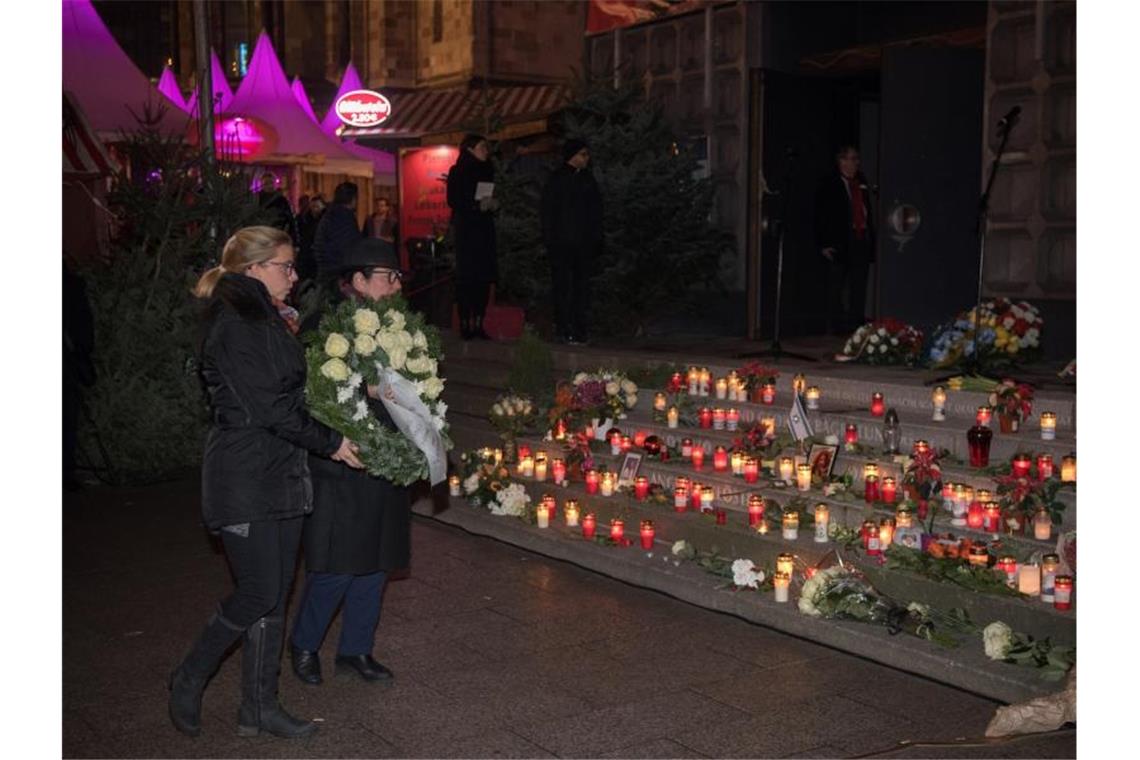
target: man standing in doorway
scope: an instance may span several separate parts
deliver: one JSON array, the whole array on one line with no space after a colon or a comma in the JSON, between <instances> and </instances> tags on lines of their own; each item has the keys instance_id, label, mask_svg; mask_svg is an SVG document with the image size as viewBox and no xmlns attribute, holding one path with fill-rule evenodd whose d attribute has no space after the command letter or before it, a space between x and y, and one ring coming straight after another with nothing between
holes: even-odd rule
<instances>
[{"instance_id":1,"label":"man standing in doorway","mask_svg":"<svg viewBox=\"0 0 1140 760\"><path fill-rule=\"evenodd\" d=\"M552 173L543 191L541 206L542 232L551 267L556 327L559 339L571 345L588 342L590 285L595 260L600 254L603 242L603 212L601 195L596 181L588 167L590 160L589 146L581 140L567 139L562 152L563 164Z\"/></svg>"},{"instance_id":2,"label":"man standing in doorway","mask_svg":"<svg viewBox=\"0 0 1140 760\"><path fill-rule=\"evenodd\" d=\"M816 195L816 224L817 244L821 254L828 262L827 293L829 306L828 327L830 333L838 335L852 331L866 321L866 288L869 268L874 259L875 235L870 189L865 177L860 170L860 156L856 147L844 144L836 153L837 173L829 175L821 184ZM846 299L847 309L842 308Z\"/></svg>"}]
</instances>

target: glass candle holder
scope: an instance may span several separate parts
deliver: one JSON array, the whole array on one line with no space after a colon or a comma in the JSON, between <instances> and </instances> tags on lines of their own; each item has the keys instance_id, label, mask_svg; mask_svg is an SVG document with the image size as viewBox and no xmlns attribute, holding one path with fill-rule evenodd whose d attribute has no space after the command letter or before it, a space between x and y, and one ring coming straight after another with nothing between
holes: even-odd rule
<instances>
[{"instance_id":1,"label":"glass candle holder","mask_svg":"<svg viewBox=\"0 0 1140 760\"><path fill-rule=\"evenodd\" d=\"M655 529L651 520L644 520L640 523L639 534L642 549L648 551L653 549L655 538Z\"/></svg>"},{"instance_id":2,"label":"glass candle holder","mask_svg":"<svg viewBox=\"0 0 1140 760\"><path fill-rule=\"evenodd\" d=\"M592 495L597 494L600 484L600 474L595 470L589 469L584 472L585 489L587 494Z\"/></svg>"},{"instance_id":3,"label":"glass candle holder","mask_svg":"<svg viewBox=\"0 0 1140 760\"><path fill-rule=\"evenodd\" d=\"M814 509L814 543L827 543L829 540L828 532L829 524L829 509L826 503L821 502L816 505Z\"/></svg>"},{"instance_id":4,"label":"glass candle holder","mask_svg":"<svg viewBox=\"0 0 1140 760\"><path fill-rule=\"evenodd\" d=\"M806 408L809 410L817 410L820 408L821 390L818 386L811 386L806 389L804 396L806 403Z\"/></svg>"},{"instance_id":5,"label":"glass candle holder","mask_svg":"<svg viewBox=\"0 0 1140 760\"><path fill-rule=\"evenodd\" d=\"M727 411L723 408L718 407L713 409L712 425L712 429L717 430L724 430Z\"/></svg>"},{"instance_id":6,"label":"glass candle holder","mask_svg":"<svg viewBox=\"0 0 1140 760\"><path fill-rule=\"evenodd\" d=\"M869 504L876 502L880 498L878 477L873 475L865 478L865 484L864 495L865 501Z\"/></svg>"},{"instance_id":7,"label":"glass candle holder","mask_svg":"<svg viewBox=\"0 0 1140 760\"><path fill-rule=\"evenodd\" d=\"M1018 589L1019 593L1032 596L1039 596L1041 587L1041 580L1040 567L1035 564L1028 564L1026 565L1021 565L1018 570Z\"/></svg>"},{"instance_id":8,"label":"glass candle holder","mask_svg":"<svg viewBox=\"0 0 1140 760\"><path fill-rule=\"evenodd\" d=\"M564 516L566 527L577 527L579 524L579 518L580 514L577 500L569 499L564 503Z\"/></svg>"},{"instance_id":9,"label":"glass candle holder","mask_svg":"<svg viewBox=\"0 0 1140 760\"><path fill-rule=\"evenodd\" d=\"M610 536L611 540L618 541L624 538L624 520L617 518L613 518L610 523Z\"/></svg>"},{"instance_id":10,"label":"glass candle holder","mask_svg":"<svg viewBox=\"0 0 1140 760\"><path fill-rule=\"evenodd\" d=\"M793 391L797 394L804 394L806 390L807 386L806 376L800 372L793 376Z\"/></svg>"},{"instance_id":11,"label":"glass candle holder","mask_svg":"<svg viewBox=\"0 0 1140 760\"><path fill-rule=\"evenodd\" d=\"M879 527L874 520L869 519L863 522L861 530L861 535L864 545L865 551L868 556L881 556L881 543Z\"/></svg>"},{"instance_id":12,"label":"glass candle holder","mask_svg":"<svg viewBox=\"0 0 1140 760\"><path fill-rule=\"evenodd\" d=\"M807 463L796 465L796 479L797 489L802 492L810 491L812 481L812 473L811 466Z\"/></svg>"},{"instance_id":13,"label":"glass candle holder","mask_svg":"<svg viewBox=\"0 0 1140 760\"><path fill-rule=\"evenodd\" d=\"M453 475L448 478L449 488L449 496L461 496L461 478L457 475Z\"/></svg>"},{"instance_id":14,"label":"glass candle holder","mask_svg":"<svg viewBox=\"0 0 1140 760\"><path fill-rule=\"evenodd\" d=\"M884 395L880 392L874 392L871 397L870 408L871 415L877 417L882 417L885 413L885 404Z\"/></svg>"},{"instance_id":15,"label":"glass candle holder","mask_svg":"<svg viewBox=\"0 0 1140 760\"><path fill-rule=\"evenodd\" d=\"M945 388L941 386L936 386L932 393L933 416L932 419L939 422L945 420L945 408L947 397Z\"/></svg>"},{"instance_id":16,"label":"glass candle holder","mask_svg":"<svg viewBox=\"0 0 1140 760\"><path fill-rule=\"evenodd\" d=\"M776 572L785 574L790 577L793 573L795 559L794 554L783 552L777 555L776 566Z\"/></svg>"},{"instance_id":17,"label":"glass candle holder","mask_svg":"<svg viewBox=\"0 0 1140 760\"><path fill-rule=\"evenodd\" d=\"M536 506L536 519L537 527L541 529L549 528L550 518L550 511L548 506L544 503L541 503Z\"/></svg>"},{"instance_id":18,"label":"glass candle holder","mask_svg":"<svg viewBox=\"0 0 1140 760\"><path fill-rule=\"evenodd\" d=\"M698 413L698 419L700 428L705 429L711 429L713 425L713 409L702 407Z\"/></svg>"},{"instance_id":19,"label":"glass candle holder","mask_svg":"<svg viewBox=\"0 0 1140 760\"><path fill-rule=\"evenodd\" d=\"M584 538L591 539L595 537L596 531L596 515L591 512L582 517L582 533Z\"/></svg>"},{"instance_id":20,"label":"glass candle holder","mask_svg":"<svg viewBox=\"0 0 1140 760\"><path fill-rule=\"evenodd\" d=\"M880 491L881 499L884 504L891 505L895 504L897 497L897 486L895 478L891 477L883 477L880 486Z\"/></svg>"},{"instance_id":21,"label":"glass candle holder","mask_svg":"<svg viewBox=\"0 0 1140 760\"><path fill-rule=\"evenodd\" d=\"M969 549L967 557L969 564L974 566L983 567L988 565L990 556L986 544L982 542L975 542Z\"/></svg>"},{"instance_id":22,"label":"glass candle holder","mask_svg":"<svg viewBox=\"0 0 1140 760\"><path fill-rule=\"evenodd\" d=\"M700 503L700 508L702 512L709 512L713 511L713 505L715 496L715 492L713 486L704 486L701 488Z\"/></svg>"},{"instance_id":23,"label":"glass candle holder","mask_svg":"<svg viewBox=\"0 0 1140 760\"><path fill-rule=\"evenodd\" d=\"M914 527L914 512L909 506L900 506L896 511L896 528L900 529L905 528L910 528Z\"/></svg>"},{"instance_id":24,"label":"glass candle holder","mask_svg":"<svg viewBox=\"0 0 1140 760\"><path fill-rule=\"evenodd\" d=\"M726 400L728 393L728 383L727 378L718 378L715 383L715 397L719 400Z\"/></svg>"},{"instance_id":25,"label":"glass candle holder","mask_svg":"<svg viewBox=\"0 0 1140 760\"><path fill-rule=\"evenodd\" d=\"M757 483L759 476L759 461L751 457L745 457L742 468L744 479L746 483Z\"/></svg>"},{"instance_id":26,"label":"glass candle holder","mask_svg":"<svg viewBox=\"0 0 1140 760\"><path fill-rule=\"evenodd\" d=\"M679 410L674 406L670 406L666 414L667 427L670 429L677 429L679 426Z\"/></svg>"},{"instance_id":27,"label":"glass candle holder","mask_svg":"<svg viewBox=\"0 0 1140 760\"><path fill-rule=\"evenodd\" d=\"M849 445L853 445L857 443L859 438L858 433L857 425L853 423L850 423L845 426L844 442Z\"/></svg>"},{"instance_id":28,"label":"glass candle holder","mask_svg":"<svg viewBox=\"0 0 1140 760\"><path fill-rule=\"evenodd\" d=\"M675 511L680 512L686 511L688 504L689 494L687 489L678 486L674 488L674 507Z\"/></svg>"},{"instance_id":29,"label":"glass candle holder","mask_svg":"<svg viewBox=\"0 0 1140 760\"><path fill-rule=\"evenodd\" d=\"M560 458L554 458L551 463L551 470L554 483L560 486L566 479L567 468L564 460Z\"/></svg>"},{"instance_id":30,"label":"glass candle holder","mask_svg":"<svg viewBox=\"0 0 1140 760\"><path fill-rule=\"evenodd\" d=\"M1051 518L1046 510L1040 509L1034 515L1033 521L1034 538L1038 540L1047 541L1051 540L1052 536L1052 522Z\"/></svg>"},{"instance_id":31,"label":"glass candle holder","mask_svg":"<svg viewBox=\"0 0 1140 760\"><path fill-rule=\"evenodd\" d=\"M995 502L983 503L983 524L982 529L996 537L1000 534L1001 528L1001 509L999 504Z\"/></svg>"},{"instance_id":32,"label":"glass candle holder","mask_svg":"<svg viewBox=\"0 0 1140 760\"><path fill-rule=\"evenodd\" d=\"M1041 439L1048 441L1055 440L1056 436L1057 418L1055 412L1046 411L1041 413L1040 417L1041 435Z\"/></svg>"},{"instance_id":33,"label":"glass candle holder","mask_svg":"<svg viewBox=\"0 0 1140 760\"><path fill-rule=\"evenodd\" d=\"M1066 575L1057 575L1054 580L1054 608L1058 610L1067 610L1071 609L1072 603L1072 597L1074 582L1072 576Z\"/></svg>"},{"instance_id":34,"label":"glass candle holder","mask_svg":"<svg viewBox=\"0 0 1140 760\"><path fill-rule=\"evenodd\" d=\"M799 516L797 512L791 511L783 514L781 521L782 537L786 540L798 540Z\"/></svg>"},{"instance_id":35,"label":"glass candle holder","mask_svg":"<svg viewBox=\"0 0 1140 760\"><path fill-rule=\"evenodd\" d=\"M540 452L535 455L534 468L534 477L536 481L545 482L548 472L548 460L545 452Z\"/></svg>"},{"instance_id":36,"label":"glass candle holder","mask_svg":"<svg viewBox=\"0 0 1140 760\"><path fill-rule=\"evenodd\" d=\"M1059 571L1060 565L1060 560L1059 555L1051 553L1043 556L1041 568L1041 589L1040 598L1042 602L1050 603L1054 602L1055 587L1055 579Z\"/></svg>"},{"instance_id":37,"label":"glass candle holder","mask_svg":"<svg viewBox=\"0 0 1140 760\"><path fill-rule=\"evenodd\" d=\"M1063 456L1061 466L1061 481L1065 483L1075 483L1077 478L1077 460L1075 455Z\"/></svg>"},{"instance_id":38,"label":"glass candle holder","mask_svg":"<svg viewBox=\"0 0 1140 760\"><path fill-rule=\"evenodd\" d=\"M890 547L893 542L895 528L895 524L893 518L883 518L880 523L879 530L881 548L885 550Z\"/></svg>"},{"instance_id":39,"label":"glass candle holder","mask_svg":"<svg viewBox=\"0 0 1140 760\"><path fill-rule=\"evenodd\" d=\"M1015 455L1011 461L1011 472L1014 477L1023 478L1028 478L1032 464L1032 459L1029 454L1021 453Z\"/></svg>"},{"instance_id":40,"label":"glass candle holder","mask_svg":"<svg viewBox=\"0 0 1140 760\"><path fill-rule=\"evenodd\" d=\"M741 451L734 451L730 456L730 468L733 475L743 475L743 468L745 456Z\"/></svg>"},{"instance_id":41,"label":"glass candle holder","mask_svg":"<svg viewBox=\"0 0 1140 760\"><path fill-rule=\"evenodd\" d=\"M605 497L613 496L615 485L615 478L613 473L606 472L602 474L600 482L600 494Z\"/></svg>"},{"instance_id":42,"label":"glass candle holder","mask_svg":"<svg viewBox=\"0 0 1140 760\"><path fill-rule=\"evenodd\" d=\"M794 467L795 463L793 457L779 457L778 464L780 479L789 484L793 482L795 472Z\"/></svg>"},{"instance_id":43,"label":"glass candle holder","mask_svg":"<svg viewBox=\"0 0 1140 760\"><path fill-rule=\"evenodd\" d=\"M1037 457L1038 478L1042 481L1047 480L1053 476L1054 472L1054 463L1051 454L1042 454Z\"/></svg>"},{"instance_id":44,"label":"glass candle holder","mask_svg":"<svg viewBox=\"0 0 1140 760\"><path fill-rule=\"evenodd\" d=\"M729 464L729 457L726 449L722 446L717 446L714 451L713 456L713 469L717 472L724 472L728 470Z\"/></svg>"},{"instance_id":45,"label":"glass candle holder","mask_svg":"<svg viewBox=\"0 0 1140 760\"><path fill-rule=\"evenodd\" d=\"M683 438L681 444L681 454L682 458L690 458L693 447L693 441L689 438Z\"/></svg>"},{"instance_id":46,"label":"glass candle holder","mask_svg":"<svg viewBox=\"0 0 1140 760\"><path fill-rule=\"evenodd\" d=\"M748 517L749 525L754 527L764 520L765 504L763 497L757 494L753 494L749 496L748 505Z\"/></svg>"},{"instance_id":47,"label":"glass candle holder","mask_svg":"<svg viewBox=\"0 0 1140 760\"><path fill-rule=\"evenodd\" d=\"M761 400L763 404L768 405L774 404L776 393L776 385L773 383L764 383L761 388Z\"/></svg>"},{"instance_id":48,"label":"glass candle holder","mask_svg":"<svg viewBox=\"0 0 1140 760\"><path fill-rule=\"evenodd\" d=\"M976 425L989 428L992 421L992 409L988 406L981 406L977 408L976 415Z\"/></svg>"},{"instance_id":49,"label":"glass candle holder","mask_svg":"<svg viewBox=\"0 0 1140 760\"><path fill-rule=\"evenodd\" d=\"M1011 588L1017 588L1018 582L1018 564L1016 558L1008 555L999 558L994 568L1005 575L1006 585Z\"/></svg>"},{"instance_id":50,"label":"glass candle holder","mask_svg":"<svg viewBox=\"0 0 1140 760\"><path fill-rule=\"evenodd\" d=\"M777 603L788 603L790 596L790 582L791 578L789 574L783 574L778 572L773 575L773 581L774 601Z\"/></svg>"},{"instance_id":51,"label":"glass candle holder","mask_svg":"<svg viewBox=\"0 0 1140 760\"><path fill-rule=\"evenodd\" d=\"M654 396L654 410L660 412L665 411L668 407L668 400L666 394L662 392L657 392Z\"/></svg>"},{"instance_id":52,"label":"glass candle holder","mask_svg":"<svg viewBox=\"0 0 1140 760\"><path fill-rule=\"evenodd\" d=\"M695 446L691 448L691 460L693 468L698 471L702 470L705 456L704 448Z\"/></svg>"},{"instance_id":53,"label":"glass candle holder","mask_svg":"<svg viewBox=\"0 0 1140 760\"><path fill-rule=\"evenodd\" d=\"M649 495L650 485L647 476L639 476L635 479L634 486L634 493L636 501L645 501Z\"/></svg>"},{"instance_id":54,"label":"glass candle holder","mask_svg":"<svg viewBox=\"0 0 1140 760\"><path fill-rule=\"evenodd\" d=\"M729 408L726 412L725 425L726 431L735 432L739 429L740 414L739 410L735 408Z\"/></svg>"},{"instance_id":55,"label":"glass candle holder","mask_svg":"<svg viewBox=\"0 0 1140 760\"><path fill-rule=\"evenodd\" d=\"M993 433L990 428L980 425L976 425L967 432L970 466L977 468L983 468L989 466L989 456Z\"/></svg>"}]
</instances>

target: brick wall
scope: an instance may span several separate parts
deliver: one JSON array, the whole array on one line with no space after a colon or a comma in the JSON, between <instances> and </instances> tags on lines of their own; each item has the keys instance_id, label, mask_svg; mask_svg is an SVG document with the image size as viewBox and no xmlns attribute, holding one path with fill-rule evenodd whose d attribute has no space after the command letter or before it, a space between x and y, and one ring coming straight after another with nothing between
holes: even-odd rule
<instances>
[{"instance_id":1,"label":"brick wall","mask_svg":"<svg viewBox=\"0 0 1140 760\"><path fill-rule=\"evenodd\" d=\"M585 47L585 25L587 4L575 1L539 2L532 0L503 0L487 7L486 34L480 24L476 52L478 73L494 78L518 81L548 81L569 78L572 67L581 69Z\"/></svg>"}]
</instances>

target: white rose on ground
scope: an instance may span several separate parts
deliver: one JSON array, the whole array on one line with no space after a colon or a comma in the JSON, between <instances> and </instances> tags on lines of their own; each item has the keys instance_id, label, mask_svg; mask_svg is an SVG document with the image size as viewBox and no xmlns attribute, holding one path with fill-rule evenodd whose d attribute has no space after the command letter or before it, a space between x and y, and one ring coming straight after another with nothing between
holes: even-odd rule
<instances>
[{"instance_id":1,"label":"white rose on ground","mask_svg":"<svg viewBox=\"0 0 1140 760\"><path fill-rule=\"evenodd\" d=\"M427 349L428 345L428 342L426 337L422 330L417 330L413 335L413 340L414 346L423 349Z\"/></svg>"},{"instance_id":2,"label":"white rose on ground","mask_svg":"<svg viewBox=\"0 0 1140 760\"><path fill-rule=\"evenodd\" d=\"M375 340L371 335L365 334L358 334L354 341L354 346L356 353L362 356L369 356L377 350L377 345Z\"/></svg>"},{"instance_id":3,"label":"white rose on ground","mask_svg":"<svg viewBox=\"0 0 1140 760\"><path fill-rule=\"evenodd\" d=\"M605 388L606 394L610 396L617 396L620 390L620 385L615 381L610 381L605 384Z\"/></svg>"},{"instance_id":4,"label":"white rose on ground","mask_svg":"<svg viewBox=\"0 0 1140 760\"><path fill-rule=\"evenodd\" d=\"M401 346L395 346L388 352L389 365L392 369L399 370L404 369L407 358L407 351Z\"/></svg>"},{"instance_id":5,"label":"white rose on ground","mask_svg":"<svg viewBox=\"0 0 1140 760\"><path fill-rule=\"evenodd\" d=\"M406 325L406 320L403 313L394 309L389 309L384 316L395 332L403 331Z\"/></svg>"},{"instance_id":6,"label":"white rose on ground","mask_svg":"<svg viewBox=\"0 0 1140 760\"><path fill-rule=\"evenodd\" d=\"M375 311L368 309L358 309L354 314L353 321L355 329L357 333L362 333L375 334L380 328L380 321L379 317Z\"/></svg>"},{"instance_id":7,"label":"white rose on ground","mask_svg":"<svg viewBox=\"0 0 1140 760\"><path fill-rule=\"evenodd\" d=\"M828 435L824 438L824 443L828 445L836 445L839 443L839 439L837 435L832 434Z\"/></svg>"},{"instance_id":8,"label":"white rose on ground","mask_svg":"<svg viewBox=\"0 0 1140 760\"><path fill-rule=\"evenodd\" d=\"M754 588L756 588L763 573L756 571L753 561L748 559L737 559L732 563L733 581L736 586Z\"/></svg>"},{"instance_id":9,"label":"white rose on ground","mask_svg":"<svg viewBox=\"0 0 1140 760\"><path fill-rule=\"evenodd\" d=\"M522 484L515 483L499 491L494 501L490 505L491 514L505 516L520 516L524 514L530 498Z\"/></svg>"},{"instance_id":10,"label":"white rose on ground","mask_svg":"<svg viewBox=\"0 0 1140 760\"><path fill-rule=\"evenodd\" d=\"M343 382L348 379L350 372L349 368L345 362L338 358L332 358L327 361L321 366L320 371L322 375L336 382Z\"/></svg>"},{"instance_id":11,"label":"white rose on ground","mask_svg":"<svg viewBox=\"0 0 1140 760\"><path fill-rule=\"evenodd\" d=\"M343 358L347 356L350 349L350 345L347 339L343 335L333 332L327 337L324 350L328 356L336 358Z\"/></svg>"},{"instance_id":12,"label":"white rose on ground","mask_svg":"<svg viewBox=\"0 0 1140 760\"><path fill-rule=\"evenodd\" d=\"M674 543L672 547L672 554L679 556L687 552L689 548L688 543L684 540L679 540Z\"/></svg>"},{"instance_id":13,"label":"white rose on ground","mask_svg":"<svg viewBox=\"0 0 1140 760\"><path fill-rule=\"evenodd\" d=\"M468 495L472 494L478 490L480 478L478 471L464 480L463 485L464 493Z\"/></svg>"},{"instance_id":14,"label":"white rose on ground","mask_svg":"<svg viewBox=\"0 0 1140 760\"><path fill-rule=\"evenodd\" d=\"M1008 625L1000 621L996 621L986 626L983 632L984 647L986 655L992 660L1000 660L1005 658L1012 644L1013 631Z\"/></svg>"},{"instance_id":15,"label":"white rose on ground","mask_svg":"<svg viewBox=\"0 0 1140 760\"><path fill-rule=\"evenodd\" d=\"M423 395L429 399L435 400L442 392L444 388L444 384L442 380L436 377L431 377L424 381L424 388Z\"/></svg>"}]
</instances>

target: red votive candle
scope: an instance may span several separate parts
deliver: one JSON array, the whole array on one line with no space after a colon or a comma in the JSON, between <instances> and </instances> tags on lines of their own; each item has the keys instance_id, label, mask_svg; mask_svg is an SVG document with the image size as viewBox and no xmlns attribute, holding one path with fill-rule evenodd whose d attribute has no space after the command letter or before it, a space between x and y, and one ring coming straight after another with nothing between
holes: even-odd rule
<instances>
[{"instance_id":1,"label":"red votive candle","mask_svg":"<svg viewBox=\"0 0 1140 760\"><path fill-rule=\"evenodd\" d=\"M642 548L647 551L652 550L655 538L655 529L652 521L648 520L641 521L639 534Z\"/></svg>"},{"instance_id":2,"label":"red votive candle","mask_svg":"<svg viewBox=\"0 0 1140 760\"><path fill-rule=\"evenodd\" d=\"M584 538L592 538L595 536L596 528L596 515L591 512L583 516L581 520L582 534Z\"/></svg>"},{"instance_id":3,"label":"red votive candle","mask_svg":"<svg viewBox=\"0 0 1140 760\"><path fill-rule=\"evenodd\" d=\"M691 452L691 459L694 469L698 471L702 470L705 453L703 448L694 446Z\"/></svg>"},{"instance_id":4,"label":"red votive candle","mask_svg":"<svg viewBox=\"0 0 1140 760\"><path fill-rule=\"evenodd\" d=\"M976 417L976 422L979 426L988 427L990 426L992 418L992 409L988 406L981 406L977 408Z\"/></svg>"},{"instance_id":5,"label":"red votive candle","mask_svg":"<svg viewBox=\"0 0 1140 760\"><path fill-rule=\"evenodd\" d=\"M885 403L883 394L880 392L876 392L871 395L870 410L871 416L879 417L883 416L885 412Z\"/></svg>"},{"instance_id":6,"label":"red votive candle","mask_svg":"<svg viewBox=\"0 0 1140 760\"><path fill-rule=\"evenodd\" d=\"M700 483L694 483L690 495L690 500L691 508L695 511L700 512L701 510L702 495L703 489Z\"/></svg>"},{"instance_id":7,"label":"red votive candle","mask_svg":"<svg viewBox=\"0 0 1140 760\"><path fill-rule=\"evenodd\" d=\"M865 499L868 504L873 503L879 499L879 490L878 477L873 475L865 478Z\"/></svg>"},{"instance_id":8,"label":"red votive candle","mask_svg":"<svg viewBox=\"0 0 1140 760\"><path fill-rule=\"evenodd\" d=\"M622 539L624 536L624 521L616 518L611 520L610 527L610 538L616 541Z\"/></svg>"},{"instance_id":9,"label":"red votive candle","mask_svg":"<svg viewBox=\"0 0 1140 760\"><path fill-rule=\"evenodd\" d=\"M713 461L714 471L722 472L728 470L728 454L726 450L723 446L717 446L713 455Z\"/></svg>"},{"instance_id":10,"label":"red votive candle","mask_svg":"<svg viewBox=\"0 0 1140 760\"><path fill-rule=\"evenodd\" d=\"M638 476L635 481L634 488L635 498L639 501L645 501L649 492L649 482L646 476Z\"/></svg>"},{"instance_id":11,"label":"red votive candle","mask_svg":"<svg viewBox=\"0 0 1140 760\"><path fill-rule=\"evenodd\" d=\"M1011 461L1011 469L1014 477L1023 478L1028 478L1030 471L1032 462L1031 457L1027 454L1016 454Z\"/></svg>"},{"instance_id":12,"label":"red votive candle","mask_svg":"<svg viewBox=\"0 0 1140 760\"><path fill-rule=\"evenodd\" d=\"M748 507L748 515L749 525L753 527L757 526L764 519L765 504L762 497L756 494L749 496Z\"/></svg>"},{"instance_id":13,"label":"red votive candle","mask_svg":"<svg viewBox=\"0 0 1140 760\"><path fill-rule=\"evenodd\" d=\"M1001 533L1001 510L1000 505L996 502L990 502L983 505L983 530L996 536Z\"/></svg>"},{"instance_id":14,"label":"red votive candle","mask_svg":"<svg viewBox=\"0 0 1140 760\"><path fill-rule=\"evenodd\" d=\"M856 444L858 441L858 434L857 425L852 423L846 424L845 431L844 440L846 444Z\"/></svg>"},{"instance_id":15,"label":"red votive candle","mask_svg":"<svg viewBox=\"0 0 1140 760\"><path fill-rule=\"evenodd\" d=\"M897 487L895 478L891 477L883 477L881 485L881 499L885 504L892 505L895 503L897 496Z\"/></svg>"},{"instance_id":16,"label":"red votive candle","mask_svg":"<svg viewBox=\"0 0 1140 760\"><path fill-rule=\"evenodd\" d=\"M743 476L746 483L757 483L759 476L759 461L754 458L750 457L745 459L743 466Z\"/></svg>"},{"instance_id":17,"label":"red votive candle","mask_svg":"<svg viewBox=\"0 0 1140 760\"><path fill-rule=\"evenodd\" d=\"M689 438L683 438L681 444L681 456L684 458L690 458L693 446L693 441Z\"/></svg>"},{"instance_id":18,"label":"red votive candle","mask_svg":"<svg viewBox=\"0 0 1140 760\"><path fill-rule=\"evenodd\" d=\"M1038 456L1037 460L1038 474L1039 479L1043 481L1052 477L1054 470L1054 463L1051 454L1043 454Z\"/></svg>"},{"instance_id":19,"label":"red votive candle","mask_svg":"<svg viewBox=\"0 0 1140 760\"><path fill-rule=\"evenodd\" d=\"M705 429L711 429L713 422L713 411L709 408L700 408L698 415L700 428Z\"/></svg>"},{"instance_id":20,"label":"red votive candle","mask_svg":"<svg viewBox=\"0 0 1140 760\"><path fill-rule=\"evenodd\" d=\"M967 526L973 529L982 529L985 522L984 510L980 502L974 501L970 503L967 512Z\"/></svg>"},{"instance_id":21,"label":"red votive candle","mask_svg":"<svg viewBox=\"0 0 1140 760\"><path fill-rule=\"evenodd\" d=\"M585 472L585 485L587 494L595 494L599 491L600 477L597 471L592 469L590 469Z\"/></svg>"},{"instance_id":22,"label":"red votive candle","mask_svg":"<svg viewBox=\"0 0 1140 760\"><path fill-rule=\"evenodd\" d=\"M1072 597L1074 582L1072 576L1064 575L1059 575L1054 577L1054 608L1060 610L1067 610L1071 609L1072 603Z\"/></svg>"}]
</instances>

